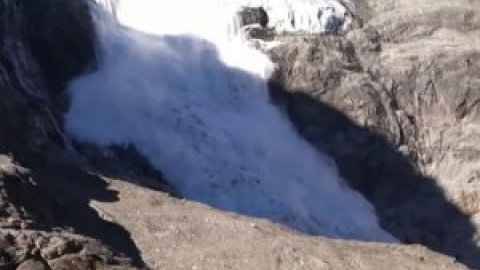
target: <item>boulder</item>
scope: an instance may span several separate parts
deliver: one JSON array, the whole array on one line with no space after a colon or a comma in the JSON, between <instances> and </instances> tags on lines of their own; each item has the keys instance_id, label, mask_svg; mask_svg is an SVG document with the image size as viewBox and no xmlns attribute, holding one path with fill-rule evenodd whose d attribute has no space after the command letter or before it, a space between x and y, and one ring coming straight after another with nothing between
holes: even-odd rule
<instances>
[{"instance_id":1,"label":"boulder","mask_svg":"<svg viewBox=\"0 0 480 270\"><path fill-rule=\"evenodd\" d=\"M258 25L263 28L267 28L269 20L268 15L264 8L262 7L243 7L238 13L238 14L240 21L240 25L241 27L251 25Z\"/></svg>"}]
</instances>

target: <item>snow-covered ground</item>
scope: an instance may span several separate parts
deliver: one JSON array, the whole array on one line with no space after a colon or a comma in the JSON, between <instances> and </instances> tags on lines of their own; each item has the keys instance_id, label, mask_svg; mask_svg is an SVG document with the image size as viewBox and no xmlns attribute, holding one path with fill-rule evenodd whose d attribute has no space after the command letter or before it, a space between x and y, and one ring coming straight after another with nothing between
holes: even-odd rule
<instances>
[{"instance_id":1,"label":"snow-covered ground","mask_svg":"<svg viewBox=\"0 0 480 270\"><path fill-rule=\"evenodd\" d=\"M173 0L118 0L116 6L116 15L122 27L113 18L112 13L98 8L95 17L99 37L98 54L100 65L99 70L76 79L70 84L71 106L66 116L66 128L71 135L79 140L107 146L111 144L133 144L158 168L183 196L226 210L270 219L307 233L343 238L383 241L395 240L380 228L372 206L360 195L348 187L338 175L335 166L329 158L317 152L297 134L287 119L270 103L265 81L274 67L267 57L234 38L235 20L231 0L207 0L201 1Z\"/></svg>"}]
</instances>

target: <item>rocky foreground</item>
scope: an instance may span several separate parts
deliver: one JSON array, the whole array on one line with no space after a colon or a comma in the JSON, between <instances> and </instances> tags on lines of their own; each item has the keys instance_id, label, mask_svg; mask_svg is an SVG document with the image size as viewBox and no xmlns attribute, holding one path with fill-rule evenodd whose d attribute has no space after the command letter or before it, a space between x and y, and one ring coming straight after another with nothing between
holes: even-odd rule
<instances>
[{"instance_id":1,"label":"rocky foreground","mask_svg":"<svg viewBox=\"0 0 480 270\"><path fill-rule=\"evenodd\" d=\"M160 173L155 171L133 148L118 148L102 151L93 146L74 144L62 135L62 114L69 105L64 86L69 80L94 66L94 33L84 1L60 0L0 1L0 231L0 269L44 270L77 269L427 269L480 269L479 213L480 128L480 2L466 0L450 1L416 0L358 0L360 16L355 29L336 36L274 36L284 44L267 52L280 67L271 82L272 100L284 110L303 136L318 148L332 156L345 179L368 198L376 208L384 228L407 244L377 244L304 236L267 221L238 216L177 198Z\"/></svg>"},{"instance_id":2,"label":"rocky foreground","mask_svg":"<svg viewBox=\"0 0 480 270\"><path fill-rule=\"evenodd\" d=\"M178 199L165 194L121 179L105 177L95 173L88 175L77 167L54 166L35 177L24 168L12 163L10 157L2 156L0 160L2 183L0 194L5 211L0 218L1 269L43 270L124 269L314 269L467 269L448 257L434 253L419 245L403 246L335 240L319 237L310 237L301 235L264 220L259 220L222 212L199 204ZM71 226L58 226L62 221ZM117 252L122 251L129 259Z\"/></svg>"}]
</instances>

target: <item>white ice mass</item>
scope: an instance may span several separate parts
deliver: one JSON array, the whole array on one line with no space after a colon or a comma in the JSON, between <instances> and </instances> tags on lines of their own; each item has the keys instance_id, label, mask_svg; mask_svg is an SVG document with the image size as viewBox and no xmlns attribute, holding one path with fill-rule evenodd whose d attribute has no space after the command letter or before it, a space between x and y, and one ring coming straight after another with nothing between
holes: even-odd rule
<instances>
[{"instance_id":1,"label":"white ice mass","mask_svg":"<svg viewBox=\"0 0 480 270\"><path fill-rule=\"evenodd\" d=\"M269 27L273 27L278 32L298 32L317 33L326 32L331 33L341 31L348 27L352 20L352 13L342 4L336 0L245 0L243 6L256 7L263 7L267 13L269 18Z\"/></svg>"},{"instance_id":2,"label":"white ice mass","mask_svg":"<svg viewBox=\"0 0 480 270\"><path fill-rule=\"evenodd\" d=\"M120 0L106 12L104 3L95 8L95 20L99 39L98 50L99 70L76 79L70 84L71 106L66 116L66 127L70 135L79 140L106 146L113 144L133 144L165 175L167 180L186 198L208 204L217 208L253 216L266 218L306 233L341 238L349 238L377 241L394 241L394 238L380 228L372 206L358 193L350 189L338 175L334 164L325 156L317 152L298 135L290 123L269 101L266 80L274 67L266 56L235 39L235 13L239 7L250 3L228 0ZM269 10L294 6L302 1L277 1L279 6L264 1ZM318 5L333 1L316 1Z\"/></svg>"}]
</instances>

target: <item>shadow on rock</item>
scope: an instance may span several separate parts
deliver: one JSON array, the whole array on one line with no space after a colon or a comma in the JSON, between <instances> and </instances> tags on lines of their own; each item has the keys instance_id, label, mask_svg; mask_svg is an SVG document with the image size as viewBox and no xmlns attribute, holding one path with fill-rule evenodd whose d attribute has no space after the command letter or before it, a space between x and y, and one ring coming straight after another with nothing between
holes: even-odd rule
<instances>
[{"instance_id":1,"label":"shadow on rock","mask_svg":"<svg viewBox=\"0 0 480 270\"><path fill-rule=\"evenodd\" d=\"M19 217L22 224L16 224L20 228L48 231L62 229L71 230L76 233L98 240L114 250L130 257L134 265L142 267L144 265L139 252L128 231L109 218L108 214L100 212L92 207L91 201L106 202L114 202L118 200L117 192L108 189L108 185L101 177L85 172L74 166L58 166L54 167L44 166L42 167L30 167L30 173L23 178L35 184L22 183L26 180L4 178L3 181L5 190L8 197L8 201L14 205L16 209L23 209L25 217ZM76 251L66 251L67 253Z\"/></svg>"},{"instance_id":2,"label":"shadow on rock","mask_svg":"<svg viewBox=\"0 0 480 270\"><path fill-rule=\"evenodd\" d=\"M67 153L61 148L61 138L52 131L51 120L38 106L32 106L28 101L10 81L16 77L0 76L0 96L9 97L0 100L0 153L12 156L17 163L26 168L29 172L22 181L31 181L30 185L18 181L9 179L0 177L8 196L8 202L13 204L15 209L24 209L30 218L18 217L18 221L24 225L18 224L18 229L27 228L43 231L71 228L73 232L99 240L111 248L128 256L139 266L143 265L139 252L128 231L113 221L101 215L89 204L92 200L102 202L114 202L118 200L116 191L109 190L106 181L98 176L88 173L74 163L69 164L68 158L61 155L57 158L55 153ZM18 95L8 95L14 92ZM0 62L0 67L5 63Z\"/></svg>"},{"instance_id":3,"label":"shadow on rock","mask_svg":"<svg viewBox=\"0 0 480 270\"><path fill-rule=\"evenodd\" d=\"M140 254L128 231L93 208L90 201L113 202L118 200L117 192L108 189L108 184L103 179L67 162L55 162L49 159L57 152L62 153L65 140L61 132L61 110L69 105L62 93L69 81L95 64L94 53L94 27L89 15L88 1L40 0L42 1L9 1L0 3L0 19L3 23L0 29L0 153L9 155L29 172L25 177L13 177L16 181L0 177L4 185L8 203L13 204L12 209L21 209L30 219L30 224L22 217L17 217L20 224L17 229L30 228L43 232L60 231L66 234L65 229L99 240L113 249L130 257L137 266L144 266Z\"/></svg>"},{"instance_id":4,"label":"shadow on rock","mask_svg":"<svg viewBox=\"0 0 480 270\"><path fill-rule=\"evenodd\" d=\"M469 267L480 268L480 249L474 242L476 229L467 215L463 213L452 203L448 200L443 191L433 179L421 174L409 158L397 150L380 134L373 130L357 125L344 114L333 107L314 98L307 94L308 91L285 89L282 84L270 81L270 89L273 102L282 107L300 134L319 150L329 155L335 159L340 175L355 189L361 192L375 207L382 227L403 242L421 244L433 250L452 256Z\"/></svg>"},{"instance_id":5,"label":"shadow on rock","mask_svg":"<svg viewBox=\"0 0 480 270\"><path fill-rule=\"evenodd\" d=\"M118 192L113 190L108 189L108 184L100 177L94 174L90 174L75 167L65 166L61 167L41 169L34 170L33 175L54 197L59 207L57 207L55 223L57 226L70 227L77 233L97 239L106 245L118 251L131 257L134 263L139 266L143 265L140 253L132 239L129 232L110 218L107 213L103 213L94 209L91 204L92 201L105 202L114 202L118 201Z\"/></svg>"}]
</instances>

